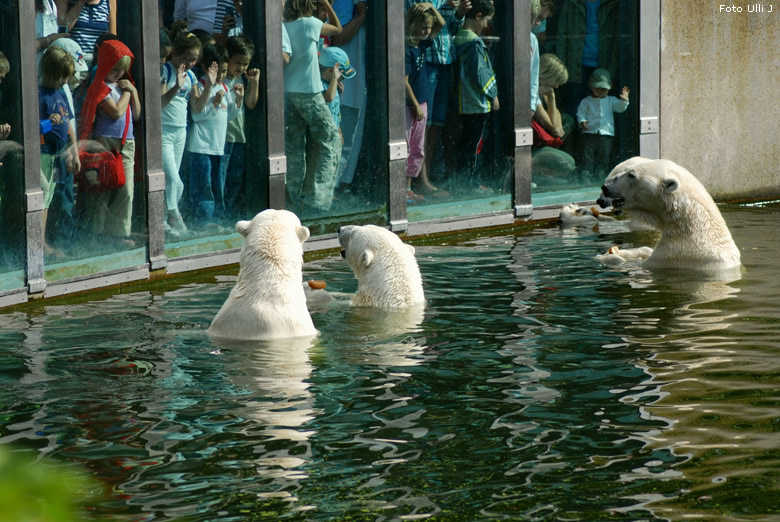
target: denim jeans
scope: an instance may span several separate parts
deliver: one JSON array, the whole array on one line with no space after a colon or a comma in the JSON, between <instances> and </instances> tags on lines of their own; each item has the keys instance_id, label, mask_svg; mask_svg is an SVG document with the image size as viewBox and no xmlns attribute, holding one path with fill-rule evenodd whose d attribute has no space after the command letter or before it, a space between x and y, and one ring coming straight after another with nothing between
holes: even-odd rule
<instances>
[{"instance_id":1,"label":"denim jeans","mask_svg":"<svg viewBox=\"0 0 780 522\"><path fill-rule=\"evenodd\" d=\"M189 198L192 215L196 220L209 221L222 216L224 212L224 186L225 182L221 169L222 155L210 155L190 152L189 157Z\"/></svg>"}]
</instances>

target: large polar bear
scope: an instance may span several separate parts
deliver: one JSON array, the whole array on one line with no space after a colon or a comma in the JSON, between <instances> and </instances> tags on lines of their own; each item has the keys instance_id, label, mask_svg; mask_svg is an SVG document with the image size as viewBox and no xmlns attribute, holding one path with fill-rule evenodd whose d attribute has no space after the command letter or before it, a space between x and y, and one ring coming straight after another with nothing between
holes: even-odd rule
<instances>
[{"instance_id":1,"label":"large polar bear","mask_svg":"<svg viewBox=\"0 0 780 522\"><path fill-rule=\"evenodd\" d=\"M403 243L396 234L386 229L372 225L359 226L355 225L340 226L338 237L343 249L341 253L352 269L358 281L358 289L352 300L353 305L395 308L423 305L425 301L421 277L414 253L414 247Z\"/></svg>"},{"instance_id":2,"label":"large polar bear","mask_svg":"<svg viewBox=\"0 0 780 522\"><path fill-rule=\"evenodd\" d=\"M634 157L616 166L605 180L598 203L603 207L612 206L617 214L624 209L631 212L632 219L648 225L661 231L661 238L652 250L646 247L644 256L636 249L641 258L648 256L644 266L651 268L691 269L709 271L733 269L740 267L740 253L720 212L707 190L688 170L669 160L651 160L646 158ZM610 255L628 259L635 251L626 251L627 256L621 256L622 251L613 247Z\"/></svg>"},{"instance_id":3,"label":"large polar bear","mask_svg":"<svg viewBox=\"0 0 780 522\"><path fill-rule=\"evenodd\" d=\"M302 285L303 243L310 236L309 229L301 224L297 216L290 211L268 209L259 213L250 221L238 221L235 228L244 238L237 281L228 298L212 322L207 332L214 337L250 340L263 340L317 335L317 333L308 310L306 296Z\"/></svg>"}]
</instances>

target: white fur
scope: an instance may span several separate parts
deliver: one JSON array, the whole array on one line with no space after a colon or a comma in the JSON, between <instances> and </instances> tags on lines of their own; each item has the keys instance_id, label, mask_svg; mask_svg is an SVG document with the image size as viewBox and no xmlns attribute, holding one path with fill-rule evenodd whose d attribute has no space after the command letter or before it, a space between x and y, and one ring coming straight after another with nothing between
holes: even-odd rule
<instances>
[{"instance_id":1,"label":"white fur","mask_svg":"<svg viewBox=\"0 0 780 522\"><path fill-rule=\"evenodd\" d=\"M238 221L235 228L244 238L237 282L207 331L214 337L251 340L263 340L317 335L317 331L314 326L307 307L305 294L302 285L303 243L309 236L309 229L301 225L297 216L289 211L269 209L259 213L250 221Z\"/></svg>"},{"instance_id":2,"label":"white fur","mask_svg":"<svg viewBox=\"0 0 780 522\"><path fill-rule=\"evenodd\" d=\"M612 205L616 211L625 210L630 211L632 219L646 224L661 231L661 237L645 263L644 267L706 270L725 270L740 266L740 253L720 212L706 188L686 169L669 160L650 160L646 158L634 157L616 166L604 182L599 202L601 206Z\"/></svg>"},{"instance_id":3,"label":"white fur","mask_svg":"<svg viewBox=\"0 0 780 522\"><path fill-rule=\"evenodd\" d=\"M425 301L420 272L414 254L414 248L410 245L404 244L397 235L386 229L372 225L358 226L342 226L339 231L339 241L343 249L342 254L352 269L358 281L358 289L352 300L353 305L385 307L402 307L423 305Z\"/></svg>"}]
</instances>

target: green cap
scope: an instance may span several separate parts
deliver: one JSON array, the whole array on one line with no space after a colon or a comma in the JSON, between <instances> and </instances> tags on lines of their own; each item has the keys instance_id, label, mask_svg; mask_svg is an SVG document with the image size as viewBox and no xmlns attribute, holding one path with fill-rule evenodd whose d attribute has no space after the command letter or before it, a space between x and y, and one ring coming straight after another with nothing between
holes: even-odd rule
<instances>
[{"instance_id":1,"label":"green cap","mask_svg":"<svg viewBox=\"0 0 780 522\"><path fill-rule=\"evenodd\" d=\"M611 89L611 80L609 72L603 68L599 68L594 71L590 76L589 83L592 88L598 88Z\"/></svg>"}]
</instances>

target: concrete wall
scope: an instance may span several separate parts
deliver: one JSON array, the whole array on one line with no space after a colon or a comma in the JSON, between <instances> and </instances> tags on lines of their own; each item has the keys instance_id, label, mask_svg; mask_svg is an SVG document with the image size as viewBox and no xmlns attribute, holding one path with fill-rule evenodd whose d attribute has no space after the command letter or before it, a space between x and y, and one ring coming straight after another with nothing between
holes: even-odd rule
<instances>
[{"instance_id":1,"label":"concrete wall","mask_svg":"<svg viewBox=\"0 0 780 522\"><path fill-rule=\"evenodd\" d=\"M773 4L737 3L743 12L721 12L719 1L708 0L692 2L663 1L661 11L661 108L660 115L661 157L673 160L686 167L704 183L716 199L777 197L780 193L780 18L780 3ZM765 12L747 12L761 5Z\"/></svg>"}]
</instances>

